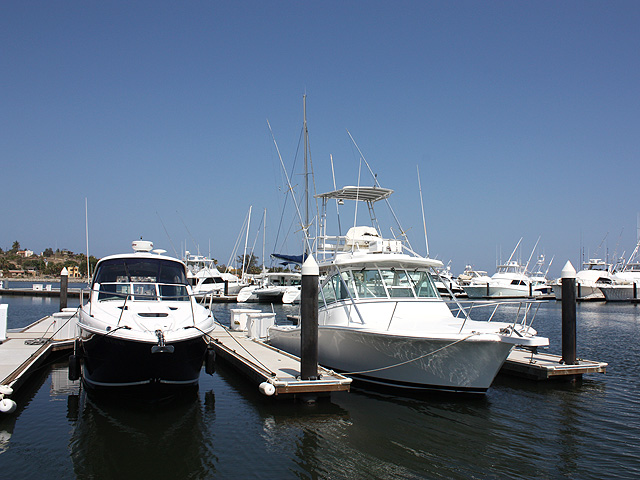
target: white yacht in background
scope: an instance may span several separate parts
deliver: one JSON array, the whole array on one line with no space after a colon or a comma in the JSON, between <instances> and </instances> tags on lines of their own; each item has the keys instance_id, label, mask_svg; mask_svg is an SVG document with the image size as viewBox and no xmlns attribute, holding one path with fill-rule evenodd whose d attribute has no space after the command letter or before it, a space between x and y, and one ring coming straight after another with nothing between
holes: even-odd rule
<instances>
[{"instance_id":1,"label":"white yacht in background","mask_svg":"<svg viewBox=\"0 0 640 480\"><path fill-rule=\"evenodd\" d=\"M191 295L191 289L187 282L186 265L175 258L162 255L164 250L152 251L153 243L141 240L133 242L134 253L106 256L97 263L93 278L88 302L80 307L78 325L80 331L79 356L71 356L75 359L83 358L83 382L91 389L103 389L119 392L127 389L154 392L187 387L196 387L208 346L207 334L214 329L214 320L211 312L196 302Z\"/></svg>"},{"instance_id":2,"label":"white yacht in background","mask_svg":"<svg viewBox=\"0 0 640 480\"><path fill-rule=\"evenodd\" d=\"M607 301L625 301L634 300L640 298L640 239L633 252L623 267L621 271L615 273L611 276L612 284L608 285L603 285L599 287L604 296Z\"/></svg>"},{"instance_id":3,"label":"white yacht in background","mask_svg":"<svg viewBox=\"0 0 640 480\"><path fill-rule=\"evenodd\" d=\"M237 298L237 303L251 302L274 303L282 303L287 304L298 303L300 299L301 277L301 273L289 272L267 272L262 274L258 284L246 286L239 291Z\"/></svg>"},{"instance_id":4,"label":"white yacht in background","mask_svg":"<svg viewBox=\"0 0 640 480\"><path fill-rule=\"evenodd\" d=\"M434 279L435 285L438 291L443 296L450 297L452 293L455 297L460 297L467 295L452 274L450 266L448 264L447 266L436 270L437 274Z\"/></svg>"},{"instance_id":5,"label":"white yacht in background","mask_svg":"<svg viewBox=\"0 0 640 480\"><path fill-rule=\"evenodd\" d=\"M188 250L185 254L185 263L187 267L187 276L189 283L192 287L193 295L200 299L208 295L221 296L225 294L230 295L237 295L240 290L248 284L235 275L227 272L220 272L215 264L215 261L205 256L191 254Z\"/></svg>"},{"instance_id":6,"label":"white yacht in background","mask_svg":"<svg viewBox=\"0 0 640 480\"><path fill-rule=\"evenodd\" d=\"M458 284L462 287L469 285L474 282L482 284L489 282L491 278L486 271L474 270L471 265L466 265L463 273L458 276L457 280Z\"/></svg>"},{"instance_id":7,"label":"white yacht in background","mask_svg":"<svg viewBox=\"0 0 640 480\"><path fill-rule=\"evenodd\" d=\"M605 298L600 287L606 287L612 284L612 275L610 272L610 265L603 260L595 258L583 263L582 269L576 273L576 298L579 300L604 300ZM554 295L557 300L562 300L562 286L561 279L558 279L551 283Z\"/></svg>"},{"instance_id":8,"label":"white yacht in background","mask_svg":"<svg viewBox=\"0 0 640 480\"><path fill-rule=\"evenodd\" d=\"M527 271L527 265L523 265L513 258L522 240L522 237L518 242L507 262L497 266L495 274L488 280L484 279L474 279L467 285L463 287L469 298L523 298L543 295L547 288L546 281L540 278L532 279Z\"/></svg>"},{"instance_id":9,"label":"white yacht in background","mask_svg":"<svg viewBox=\"0 0 640 480\"><path fill-rule=\"evenodd\" d=\"M458 392L486 392L514 345L534 347L548 345L548 339L538 336L532 328L516 322L504 323L480 321L454 316L434 285L434 269L444 267L441 261L419 256L400 240L381 238L378 226L354 226L343 236L326 236L325 225L321 225L316 254L321 280L319 295L318 334L319 363L362 381L404 389L419 390L431 389ZM319 218L326 219L327 202L334 200L340 205L347 199L367 203L373 224L378 224L372 207L375 202L387 199L393 190L379 187L350 186L320 195L323 211ZM269 329L270 344L300 356L301 325L277 325Z\"/></svg>"}]
</instances>

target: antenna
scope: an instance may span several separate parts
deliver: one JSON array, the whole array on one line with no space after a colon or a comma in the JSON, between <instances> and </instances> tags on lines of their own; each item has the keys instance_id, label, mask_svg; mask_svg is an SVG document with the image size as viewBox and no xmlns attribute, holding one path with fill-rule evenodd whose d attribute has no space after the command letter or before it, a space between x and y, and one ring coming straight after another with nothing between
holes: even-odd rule
<instances>
[{"instance_id":1,"label":"antenna","mask_svg":"<svg viewBox=\"0 0 640 480\"><path fill-rule=\"evenodd\" d=\"M339 210L340 200L336 198L336 206L338 225L338 230L339 236L342 236L341 227L341 223L340 219ZM337 190L333 160L333 158L331 154L330 156L331 166L334 190ZM326 226L325 224L325 228L326 230Z\"/></svg>"},{"instance_id":2,"label":"antenna","mask_svg":"<svg viewBox=\"0 0 640 480\"><path fill-rule=\"evenodd\" d=\"M536 242L525 267L525 272L528 268L528 266L532 258L536 248L541 238L539 235L537 242L536 240Z\"/></svg>"},{"instance_id":3,"label":"antenna","mask_svg":"<svg viewBox=\"0 0 640 480\"><path fill-rule=\"evenodd\" d=\"M160 221L172 247L176 258L180 258L170 237L163 221L158 212L156 210L156 213Z\"/></svg>"},{"instance_id":4,"label":"antenna","mask_svg":"<svg viewBox=\"0 0 640 480\"><path fill-rule=\"evenodd\" d=\"M88 206L87 197L85 197L85 218L86 240L86 246L87 268L87 283L89 283L91 278L90 269L89 243L88 224Z\"/></svg>"},{"instance_id":5,"label":"antenna","mask_svg":"<svg viewBox=\"0 0 640 480\"><path fill-rule=\"evenodd\" d=\"M429 248L428 241L426 224L422 193L420 175L419 169L418 165L416 165L417 171L418 182L420 197L422 216L424 231L426 247L426 256L429 257Z\"/></svg>"},{"instance_id":6,"label":"antenna","mask_svg":"<svg viewBox=\"0 0 640 480\"><path fill-rule=\"evenodd\" d=\"M362 153L359 147L348 130L347 131L348 135L359 153L361 158L364 162L374 179L375 186L381 187L377 179L377 175L373 172L366 159ZM387 197L385 201L403 237L410 249L412 249L411 245L408 238L405 233L405 231L402 227L399 220L396 215Z\"/></svg>"}]
</instances>

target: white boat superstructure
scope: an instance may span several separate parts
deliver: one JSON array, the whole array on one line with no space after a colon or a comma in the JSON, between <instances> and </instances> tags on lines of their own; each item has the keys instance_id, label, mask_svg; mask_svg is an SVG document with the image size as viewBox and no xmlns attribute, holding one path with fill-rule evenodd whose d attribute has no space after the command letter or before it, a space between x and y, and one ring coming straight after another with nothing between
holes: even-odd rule
<instances>
[{"instance_id":1,"label":"white boat superstructure","mask_svg":"<svg viewBox=\"0 0 640 480\"><path fill-rule=\"evenodd\" d=\"M639 299L640 293L640 239L634 250L622 269L622 270L611 275L612 284L608 285L603 285L599 287L607 301L626 301Z\"/></svg>"},{"instance_id":2,"label":"white boat superstructure","mask_svg":"<svg viewBox=\"0 0 640 480\"><path fill-rule=\"evenodd\" d=\"M457 280L458 284L462 287L469 285L472 283L486 284L491 280L486 271L479 270L475 270L471 265L466 265L463 273L458 276Z\"/></svg>"},{"instance_id":3,"label":"white boat superstructure","mask_svg":"<svg viewBox=\"0 0 640 480\"><path fill-rule=\"evenodd\" d=\"M237 299L238 303L249 302L280 303L289 304L296 303L300 301L301 274L294 272L267 272L262 274L258 284L248 286L241 289L238 294Z\"/></svg>"},{"instance_id":4,"label":"white boat superstructure","mask_svg":"<svg viewBox=\"0 0 640 480\"><path fill-rule=\"evenodd\" d=\"M433 277L434 269L444 267L441 261L419 256L400 240L382 238L378 228L370 226L354 226L343 236L322 236L318 238L316 255L322 280L319 295L318 337L319 361L322 365L372 383L417 390L432 389L461 392L484 392L489 387L514 345L525 345L533 348L548 344L548 340L538 336L530 326L513 323L478 322L468 318L456 318L437 291ZM393 190L377 187L345 187L317 196L322 199L324 213L329 199L366 201L374 221L373 203L387 198ZM276 347L300 355L300 326L280 325L270 328L270 342Z\"/></svg>"},{"instance_id":5,"label":"white boat superstructure","mask_svg":"<svg viewBox=\"0 0 640 480\"><path fill-rule=\"evenodd\" d=\"M449 264L445 267L436 269L437 275L434 279L436 287L441 295L447 297L451 297L452 294L457 297L466 296L466 294L452 273Z\"/></svg>"},{"instance_id":6,"label":"white boat superstructure","mask_svg":"<svg viewBox=\"0 0 640 480\"><path fill-rule=\"evenodd\" d=\"M605 297L600 288L608 286L612 284L612 275L610 272L610 265L603 260L598 258L593 258L583 263L583 268L576 273L576 297L580 300L604 300ZM554 295L557 300L562 300L562 286L561 279L556 279L552 285Z\"/></svg>"},{"instance_id":7,"label":"white boat superstructure","mask_svg":"<svg viewBox=\"0 0 640 480\"><path fill-rule=\"evenodd\" d=\"M522 237L518 242L508 261L496 267L496 273L488 280L485 278L480 278L472 279L469 284L463 287L469 298L522 298L539 296L550 292L545 275L541 273L537 273L533 278L527 271L527 265L522 264L513 258L522 240Z\"/></svg>"}]
</instances>

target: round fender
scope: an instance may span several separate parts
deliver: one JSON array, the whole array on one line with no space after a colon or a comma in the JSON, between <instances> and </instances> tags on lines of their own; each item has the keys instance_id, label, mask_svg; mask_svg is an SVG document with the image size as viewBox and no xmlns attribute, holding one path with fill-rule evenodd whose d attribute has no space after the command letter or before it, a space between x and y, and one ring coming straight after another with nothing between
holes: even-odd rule
<instances>
[{"instance_id":1,"label":"round fender","mask_svg":"<svg viewBox=\"0 0 640 480\"><path fill-rule=\"evenodd\" d=\"M0 400L0 412L5 413L11 413L15 411L17 407L17 406L16 402L10 399L3 398L5 399Z\"/></svg>"},{"instance_id":2,"label":"round fender","mask_svg":"<svg viewBox=\"0 0 640 480\"><path fill-rule=\"evenodd\" d=\"M207 349L205 356L205 372L210 375L213 375L215 372L216 352L212 349Z\"/></svg>"},{"instance_id":3,"label":"round fender","mask_svg":"<svg viewBox=\"0 0 640 480\"><path fill-rule=\"evenodd\" d=\"M80 377L80 359L78 355L73 354L69 356L68 372L68 376L69 380L74 381L78 380Z\"/></svg>"}]
</instances>

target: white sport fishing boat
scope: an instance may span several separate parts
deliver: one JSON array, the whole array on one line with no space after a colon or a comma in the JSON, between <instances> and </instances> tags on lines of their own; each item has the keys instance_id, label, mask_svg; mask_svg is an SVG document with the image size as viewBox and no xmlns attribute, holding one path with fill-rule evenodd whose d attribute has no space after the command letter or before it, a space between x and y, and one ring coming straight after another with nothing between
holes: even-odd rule
<instances>
[{"instance_id":1,"label":"white sport fishing boat","mask_svg":"<svg viewBox=\"0 0 640 480\"><path fill-rule=\"evenodd\" d=\"M583 263L583 268L576 273L576 298L579 300L604 300L605 298L600 287L606 287L612 284L612 276L610 272L610 265L603 260L598 258L593 258ZM556 279L552 284L553 292L556 300L562 300L562 286L561 279Z\"/></svg>"},{"instance_id":2,"label":"white sport fishing boat","mask_svg":"<svg viewBox=\"0 0 640 480\"><path fill-rule=\"evenodd\" d=\"M376 384L418 390L432 389L459 392L485 392L491 384L513 347L519 345L533 348L548 344L548 339L541 337L528 325L480 321L454 316L434 285L434 269L444 267L441 261L419 256L399 240L381 238L378 227L358 227L350 228L346 235L331 237L324 235L317 239L318 250L316 254L322 280L319 294L318 343L320 364L358 379ZM323 213L320 218L326 218L327 201L336 200L340 204L347 200L367 202L373 225L377 223L373 208L375 202L388 198L392 190L379 187L356 187L352 186L319 195L323 203ZM278 325L269 329L270 344L294 354L300 355L300 326Z\"/></svg>"},{"instance_id":3,"label":"white sport fishing boat","mask_svg":"<svg viewBox=\"0 0 640 480\"><path fill-rule=\"evenodd\" d=\"M197 303L192 297L184 263L177 259L162 255L164 250L152 251L153 243L146 241L133 241L134 253L108 256L101 259L96 266L88 302L80 308L78 325L80 330L79 350L71 357L74 362L83 357L83 381L90 389L106 389L119 392L125 389L155 392L187 387L197 387L201 368L206 356L214 354L208 347L207 334L214 329L214 319L210 311ZM78 367L70 364L70 372Z\"/></svg>"},{"instance_id":4,"label":"white sport fishing boat","mask_svg":"<svg viewBox=\"0 0 640 480\"><path fill-rule=\"evenodd\" d=\"M261 275L258 284L245 287L239 291L237 298L238 303L250 302L277 303L290 304L299 302L300 296L301 274L293 272L268 272Z\"/></svg>"},{"instance_id":5,"label":"white sport fishing boat","mask_svg":"<svg viewBox=\"0 0 640 480\"><path fill-rule=\"evenodd\" d=\"M463 287L469 298L473 299L484 298L522 298L538 296L549 293L549 288L546 283L544 276L533 277L528 274L527 270L529 261L525 266L513 258L522 240L522 237L518 242L507 262L497 266L496 272L490 279L482 278L472 279L470 283Z\"/></svg>"},{"instance_id":6,"label":"white sport fishing boat","mask_svg":"<svg viewBox=\"0 0 640 480\"><path fill-rule=\"evenodd\" d=\"M640 239L634 250L629 258L620 271L615 273L611 276L612 284L608 285L600 285L599 287L604 296L607 301L624 301L637 300L640 296Z\"/></svg>"}]
</instances>

